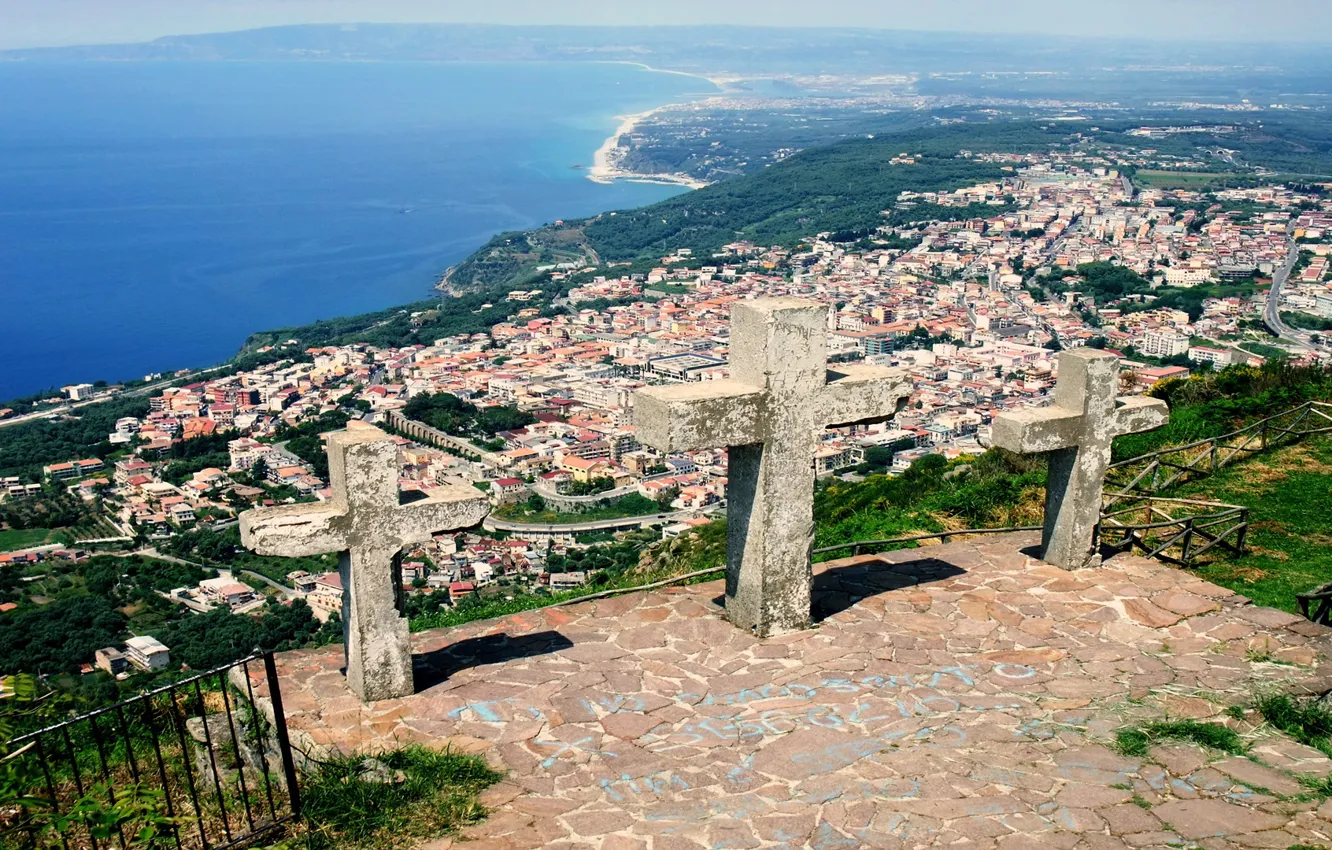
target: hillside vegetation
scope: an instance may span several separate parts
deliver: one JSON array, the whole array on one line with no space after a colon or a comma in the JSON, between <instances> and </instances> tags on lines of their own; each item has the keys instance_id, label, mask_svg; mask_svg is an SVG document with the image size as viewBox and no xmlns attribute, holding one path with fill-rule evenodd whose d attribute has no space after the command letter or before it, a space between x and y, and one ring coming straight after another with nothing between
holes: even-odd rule
<instances>
[{"instance_id":1,"label":"hillside vegetation","mask_svg":"<svg viewBox=\"0 0 1332 850\"><path fill-rule=\"evenodd\" d=\"M1258 604L1298 613L1296 594L1332 581L1332 527L1326 514L1332 501L1332 437L1325 436L1277 449L1224 470L1206 480L1189 483L1171 494L1178 497L1211 499L1250 507L1248 552L1244 557L1216 560L1200 565L1196 571L1201 577L1252 598Z\"/></svg>"},{"instance_id":2,"label":"hillside vegetation","mask_svg":"<svg viewBox=\"0 0 1332 850\"><path fill-rule=\"evenodd\" d=\"M815 494L815 547L961 528L1000 527L1040 524L1043 512L1045 461L992 449L981 455L950 462L936 454L919 459L901 476L873 475L858 483L831 479L820 482ZM1332 579L1332 560L1311 551L1327 544L1326 505L1332 502L1332 439L1283 448L1240 464L1216 476L1186 485L1169 495L1211 499L1251 506L1254 528L1255 553L1236 562L1217 560L1205 572L1209 579L1252 595L1262 603L1293 610L1295 592ZM1117 460L1222 434L1311 400L1332 400L1332 371L1298 367L1277 360L1260 368L1240 367L1159 384L1150 393L1172 404L1170 423L1155 431L1118 438L1113 449ZM646 568L659 573L668 565L686 564L695 569L725 562L718 532L704 527L707 533L660 546L645 557ZM1287 555L1262 555L1263 546Z\"/></svg>"}]
</instances>

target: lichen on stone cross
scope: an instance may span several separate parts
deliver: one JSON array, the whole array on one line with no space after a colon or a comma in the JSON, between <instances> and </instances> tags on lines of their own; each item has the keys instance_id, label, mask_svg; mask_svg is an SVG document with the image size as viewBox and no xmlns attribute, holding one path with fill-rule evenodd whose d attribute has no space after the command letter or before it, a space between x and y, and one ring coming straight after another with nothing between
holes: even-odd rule
<instances>
[{"instance_id":1,"label":"lichen on stone cross","mask_svg":"<svg viewBox=\"0 0 1332 850\"><path fill-rule=\"evenodd\" d=\"M292 557L338 552L343 595L343 614L347 678L350 689L364 702L407 696L414 691L408 624L398 608L402 595L400 561L402 547L428 541L433 533L475 526L484 518L490 505L483 494L471 487L451 487L433 491L428 498L402 505L398 483L400 469L395 442L378 428L359 426L328 434L327 442L332 498L325 504L302 504L246 511L239 516L242 545L261 554Z\"/></svg>"},{"instance_id":2,"label":"lichen on stone cross","mask_svg":"<svg viewBox=\"0 0 1332 850\"><path fill-rule=\"evenodd\" d=\"M828 306L789 297L737 302L732 310L730 330L730 375L729 379L641 389L634 396L638 437L644 443L667 453L729 447L726 614L733 624L762 636L801 629L810 623L813 520L814 456L826 428L888 420L905 404L913 386L901 370L867 366L827 366Z\"/></svg>"},{"instance_id":3,"label":"lichen on stone cross","mask_svg":"<svg viewBox=\"0 0 1332 850\"><path fill-rule=\"evenodd\" d=\"M1142 396L1117 396L1119 364L1116 355L1085 348L1061 353L1058 358L1058 375L1052 406L1007 412L994 417L992 444L1017 453L1047 453L1048 465L1041 558L1066 570L1099 565L1100 557L1096 549L1096 531L1101 515L1103 480L1110 461L1113 438L1119 435L1150 430L1168 421L1168 406L1163 401Z\"/></svg>"}]
</instances>

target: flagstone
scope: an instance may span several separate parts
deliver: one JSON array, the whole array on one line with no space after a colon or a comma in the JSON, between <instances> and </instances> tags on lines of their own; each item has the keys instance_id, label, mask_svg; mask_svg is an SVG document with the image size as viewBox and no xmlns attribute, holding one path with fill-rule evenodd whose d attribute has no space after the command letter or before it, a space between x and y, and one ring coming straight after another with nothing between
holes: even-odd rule
<instances>
[{"instance_id":1,"label":"flagstone","mask_svg":"<svg viewBox=\"0 0 1332 850\"><path fill-rule=\"evenodd\" d=\"M931 846L950 841L988 849L1018 839L1079 848L1221 841L1188 824L1160 814L1162 807L1213 803L1239 810L1224 838L1231 846L1262 846L1288 834L1294 843L1320 844L1314 829L1328 830L1313 801L1301 808L1252 791L1255 785L1283 794L1299 786L1297 776L1332 774L1332 760L1266 730L1249 753L1261 764L1176 744L1154 747L1145 759L1125 758L1106 747L1120 726L1185 714L1210 721L1263 686L1314 686L1332 670L1321 643L1292 627L1262 625L1248 604L1200 593L1193 576L1140 558L1116 555L1093 574L1102 581L1079 590L1059 571L1015 553L1035 536L1014 536L907 552L816 565L817 586L859 584L870 594L810 631L763 640L732 628L712 601L722 590L720 582L635 594L615 608L588 603L412 636L414 651L443 650L486 635L508 636L509 660L458 669L422 693L365 709L347 689L337 648L281 654L278 663L293 741L316 758L323 748L380 749L408 739L478 751L508 775L501 791L487 801L505 834L476 825L468 849L495 839L511 847L714 846L715 841L762 842L764 846ZM1312 652L1308 668L1264 663L1246 651L1255 633L1277 653ZM1172 626L1153 627L1121 615L1139 601L1176 618ZM1217 607L1189 616L1162 604L1175 593L1216 601ZM887 562L904 582L869 590ZM1159 587L1148 600L1106 588ZM1034 634L1022 625L1043 619L1055 624ZM1135 793L1155 807L1148 812L1129 800Z\"/></svg>"}]
</instances>

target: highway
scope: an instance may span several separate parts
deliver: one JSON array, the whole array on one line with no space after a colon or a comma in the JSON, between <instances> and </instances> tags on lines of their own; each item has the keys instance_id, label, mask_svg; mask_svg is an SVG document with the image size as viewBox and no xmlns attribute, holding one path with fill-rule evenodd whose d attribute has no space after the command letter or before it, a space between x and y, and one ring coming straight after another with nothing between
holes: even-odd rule
<instances>
[{"instance_id":1,"label":"highway","mask_svg":"<svg viewBox=\"0 0 1332 850\"><path fill-rule=\"evenodd\" d=\"M48 410L26 414L0 421L0 428L6 427L67 414L77 409L116 399L143 395L164 388L180 381L187 381L225 367L215 366L194 371L187 375L170 377L119 393L105 395L89 400L62 405Z\"/></svg>"}]
</instances>

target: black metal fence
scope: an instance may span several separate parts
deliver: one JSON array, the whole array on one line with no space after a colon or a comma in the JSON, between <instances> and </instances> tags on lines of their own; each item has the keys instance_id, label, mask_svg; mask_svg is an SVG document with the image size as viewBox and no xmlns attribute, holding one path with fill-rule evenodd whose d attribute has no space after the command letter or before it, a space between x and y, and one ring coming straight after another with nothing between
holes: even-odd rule
<instances>
[{"instance_id":1,"label":"black metal fence","mask_svg":"<svg viewBox=\"0 0 1332 850\"><path fill-rule=\"evenodd\" d=\"M10 807L0 847L120 848L163 847L216 850L249 844L300 816L300 794L272 653L256 653L232 664L187 678L119 703L21 735L10 742L4 765L10 797L18 793L20 803ZM263 666L273 711L270 718L256 701L250 677L251 665Z\"/></svg>"}]
</instances>

